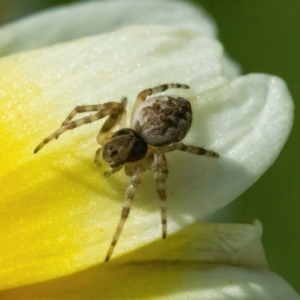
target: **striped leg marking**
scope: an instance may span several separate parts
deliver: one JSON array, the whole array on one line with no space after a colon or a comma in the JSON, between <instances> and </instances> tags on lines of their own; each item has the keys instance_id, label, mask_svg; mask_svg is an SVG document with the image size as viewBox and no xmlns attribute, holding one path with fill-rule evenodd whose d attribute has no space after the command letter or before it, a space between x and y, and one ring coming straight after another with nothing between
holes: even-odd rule
<instances>
[{"instance_id":1,"label":"striped leg marking","mask_svg":"<svg viewBox=\"0 0 300 300\"><path fill-rule=\"evenodd\" d=\"M176 150L178 150L190 153L191 154L198 155L202 155L208 157L218 158L219 156L219 154L215 152L201 147L191 146L186 145L180 142L176 143L171 143L167 145L165 145L159 148L159 153L165 153L170 152Z\"/></svg>"},{"instance_id":2,"label":"striped leg marking","mask_svg":"<svg viewBox=\"0 0 300 300\"><path fill-rule=\"evenodd\" d=\"M126 112L127 98L123 97L120 104L122 105L123 109L118 110L117 113L112 114L112 112L101 128L97 136L97 142L104 147L104 146L110 139L113 134L112 130L118 125L120 124L121 128L124 128L126 125Z\"/></svg>"},{"instance_id":3,"label":"striped leg marking","mask_svg":"<svg viewBox=\"0 0 300 300\"><path fill-rule=\"evenodd\" d=\"M102 109L102 105L85 105L81 106L76 106L67 117L64 121L61 126L63 127L64 126L70 122L77 114L82 113L96 111L100 111Z\"/></svg>"},{"instance_id":4,"label":"striped leg marking","mask_svg":"<svg viewBox=\"0 0 300 300\"><path fill-rule=\"evenodd\" d=\"M132 177L129 185L127 188L121 214L121 217L112 241L109 249L106 256L105 261L109 261L110 258L118 241L119 238L125 223L128 217L130 210L132 201L135 195L136 189L138 185L141 181L141 179L144 173L144 171L139 169Z\"/></svg>"},{"instance_id":5,"label":"striped leg marking","mask_svg":"<svg viewBox=\"0 0 300 300\"><path fill-rule=\"evenodd\" d=\"M86 124L91 123L110 115L116 116L114 115L120 115L119 120L120 120L122 115L124 111L124 107L122 103L114 102L110 102L102 105L91 105L79 107L76 108L72 111L64 122L61 128L57 130L52 134L45 139L35 148L34 153L36 153L43 147L52 140L57 138L66 131ZM90 116L85 117L74 121L68 122L70 120L79 112L86 112L94 110L100 107L100 110L96 113ZM82 108L86 106L86 109Z\"/></svg>"},{"instance_id":6,"label":"striped leg marking","mask_svg":"<svg viewBox=\"0 0 300 300\"><path fill-rule=\"evenodd\" d=\"M161 201L161 212L162 234L162 239L166 238L167 232L167 207L166 202L167 198L166 193L166 188L165 183L168 173L167 161L165 157L165 155L157 153L154 156L154 176L156 180L157 192Z\"/></svg>"}]
</instances>

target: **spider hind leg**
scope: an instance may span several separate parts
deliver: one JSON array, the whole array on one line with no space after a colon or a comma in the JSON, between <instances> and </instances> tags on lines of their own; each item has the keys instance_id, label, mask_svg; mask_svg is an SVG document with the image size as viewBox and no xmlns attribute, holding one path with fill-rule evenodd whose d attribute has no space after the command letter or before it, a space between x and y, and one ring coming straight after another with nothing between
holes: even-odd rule
<instances>
[{"instance_id":1,"label":"spider hind leg","mask_svg":"<svg viewBox=\"0 0 300 300\"><path fill-rule=\"evenodd\" d=\"M167 198L166 193L166 188L165 183L169 170L168 172L167 162L166 158L164 154L156 153L155 152L154 159L154 177L156 181L157 191L158 194L161 201L161 212L162 234L162 239L166 238L167 234L167 207L166 202Z\"/></svg>"}]
</instances>

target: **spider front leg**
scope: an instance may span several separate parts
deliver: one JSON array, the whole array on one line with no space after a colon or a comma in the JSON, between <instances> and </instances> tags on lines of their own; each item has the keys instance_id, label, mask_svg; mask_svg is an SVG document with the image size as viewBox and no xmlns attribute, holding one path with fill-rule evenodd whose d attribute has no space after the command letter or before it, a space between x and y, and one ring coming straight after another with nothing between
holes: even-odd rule
<instances>
[{"instance_id":1,"label":"spider front leg","mask_svg":"<svg viewBox=\"0 0 300 300\"><path fill-rule=\"evenodd\" d=\"M132 201L135 195L137 186L141 181L144 172L141 168L137 168L134 175L131 178L130 184L128 186L126 190L125 197L122 208L121 217L116 230L114 236L106 256L105 261L107 262L110 258L119 239L121 233L130 211Z\"/></svg>"},{"instance_id":2,"label":"spider front leg","mask_svg":"<svg viewBox=\"0 0 300 300\"><path fill-rule=\"evenodd\" d=\"M66 131L86 124L94 122L110 115L120 115L119 119L121 118L123 113L125 109L123 103L114 102L111 102L100 105L91 105L83 106L76 110L76 108L72 111L63 123L61 127L52 134L45 139L35 148L34 153L36 153L43 147L52 140L59 138L60 135ZM67 122L71 119L79 112L87 112L95 109L101 108L98 112L92 115L70 122ZM86 107L86 111L84 107Z\"/></svg>"},{"instance_id":3,"label":"spider front leg","mask_svg":"<svg viewBox=\"0 0 300 300\"><path fill-rule=\"evenodd\" d=\"M123 166L124 165L119 165L118 167L114 168L113 168L110 170L104 172L104 177L108 177L117 172L121 170Z\"/></svg>"},{"instance_id":4,"label":"spider front leg","mask_svg":"<svg viewBox=\"0 0 300 300\"><path fill-rule=\"evenodd\" d=\"M118 105L122 107L123 109L121 110L117 110L116 113L111 113L109 117L105 122L101 128L97 136L97 141L102 147L106 144L113 134L113 129L118 125L120 125L120 128L126 127L126 112L127 98L123 97Z\"/></svg>"},{"instance_id":5,"label":"spider front leg","mask_svg":"<svg viewBox=\"0 0 300 300\"><path fill-rule=\"evenodd\" d=\"M166 193L166 188L165 183L168 173L167 161L164 154L156 153L155 152L154 159L154 177L156 180L157 192L161 201L161 212L162 234L162 239L166 238L167 232L167 207L166 202L167 198Z\"/></svg>"},{"instance_id":6,"label":"spider front leg","mask_svg":"<svg viewBox=\"0 0 300 300\"><path fill-rule=\"evenodd\" d=\"M122 208L121 217L109 249L107 253L105 261L107 262L110 258L112 254L117 243L123 228L130 211L131 204L136 192L137 187L141 182L141 180L145 172L150 169L153 163L153 150L150 148L147 154L142 160L136 162L130 163L126 163L124 166L125 172L127 176L131 176L131 180L126 190L124 203Z\"/></svg>"},{"instance_id":7,"label":"spider front leg","mask_svg":"<svg viewBox=\"0 0 300 300\"><path fill-rule=\"evenodd\" d=\"M101 156L103 149L104 146L109 140L113 134L113 129L118 125L120 125L120 128L124 128L126 125L126 111L127 99L128 98L124 97L121 100L121 104L123 105L123 109L122 113L116 114L112 114L105 122L101 128L97 136L97 142L102 146L97 149L94 159L94 163L97 167L101 165ZM107 177L119 170L115 170L117 171L108 171L103 174Z\"/></svg>"},{"instance_id":8,"label":"spider front leg","mask_svg":"<svg viewBox=\"0 0 300 300\"><path fill-rule=\"evenodd\" d=\"M102 107L102 105L84 105L82 106L76 106L67 117L64 121L61 126L62 127L69 123L75 116L76 114L95 111L100 111Z\"/></svg>"},{"instance_id":9,"label":"spider front leg","mask_svg":"<svg viewBox=\"0 0 300 300\"><path fill-rule=\"evenodd\" d=\"M110 115L101 128L97 136L97 142L102 146L97 149L94 159L94 163L97 167L101 165L101 156L103 149L104 146L109 140L113 134L112 130L121 122L119 121L123 118L121 114L117 115Z\"/></svg>"},{"instance_id":10,"label":"spider front leg","mask_svg":"<svg viewBox=\"0 0 300 300\"><path fill-rule=\"evenodd\" d=\"M99 147L96 152L95 155L94 160L94 164L99 167L101 164L101 156L103 149L103 147Z\"/></svg>"}]
</instances>

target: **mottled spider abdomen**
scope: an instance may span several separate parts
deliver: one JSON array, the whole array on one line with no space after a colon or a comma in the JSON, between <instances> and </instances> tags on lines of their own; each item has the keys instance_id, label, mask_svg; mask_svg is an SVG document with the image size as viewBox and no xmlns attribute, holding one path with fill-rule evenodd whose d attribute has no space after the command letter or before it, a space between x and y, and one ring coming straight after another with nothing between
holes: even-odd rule
<instances>
[{"instance_id":1,"label":"mottled spider abdomen","mask_svg":"<svg viewBox=\"0 0 300 300\"><path fill-rule=\"evenodd\" d=\"M137 109L132 124L137 132L146 142L148 144L152 146L158 147L169 143L181 141L187 134L192 124L192 112L190 102L182 97L174 96L166 96L158 96L146 99Z\"/></svg>"}]
</instances>

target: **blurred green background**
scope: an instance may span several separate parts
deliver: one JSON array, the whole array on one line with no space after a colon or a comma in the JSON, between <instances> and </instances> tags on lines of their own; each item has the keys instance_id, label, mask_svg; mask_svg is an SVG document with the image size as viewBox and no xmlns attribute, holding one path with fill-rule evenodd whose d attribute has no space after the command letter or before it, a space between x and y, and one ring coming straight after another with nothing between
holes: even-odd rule
<instances>
[{"instance_id":1,"label":"blurred green background","mask_svg":"<svg viewBox=\"0 0 300 300\"><path fill-rule=\"evenodd\" d=\"M197 2L213 16L219 27L219 36L227 51L235 60L241 64L244 73L260 72L273 74L284 78L288 85L297 107L300 97L300 0L294 0L251 0L246 1L236 0L198 0ZM250 223L253 219L257 218L263 223L264 229L263 243L271 269L283 277L300 293L300 203L299 199L300 179L298 174L300 167L300 158L296 155L300 154L299 128L299 121L296 115L293 131L279 158L271 168L263 175L261 179L246 192L213 219L220 221ZM61 4L76 2L71 0L25 0L0 0L0 23L1 25L42 9ZM224 218L224 212L231 210L231 214Z\"/></svg>"}]
</instances>

